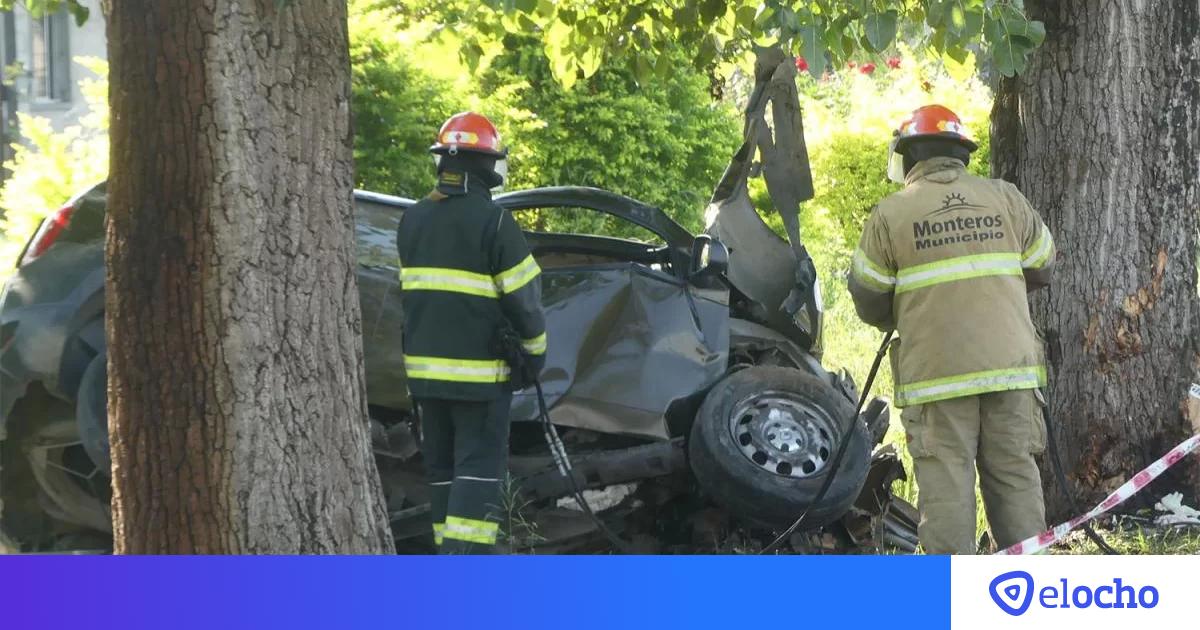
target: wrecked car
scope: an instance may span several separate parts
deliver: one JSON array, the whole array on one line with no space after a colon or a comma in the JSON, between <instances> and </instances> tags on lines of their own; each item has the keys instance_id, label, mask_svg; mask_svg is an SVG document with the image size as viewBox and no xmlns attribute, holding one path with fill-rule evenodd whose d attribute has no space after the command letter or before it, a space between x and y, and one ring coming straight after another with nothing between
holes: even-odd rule
<instances>
[{"instance_id":1,"label":"wrecked car","mask_svg":"<svg viewBox=\"0 0 1200 630\"><path fill-rule=\"evenodd\" d=\"M867 467L869 442L864 421L853 419L854 387L844 376L825 372L815 355L820 329L799 326L775 327L755 314L764 308L729 281L741 256L707 235L694 236L657 209L605 190L563 187L499 194L496 203L516 213L579 210L601 213L640 228L645 241L593 235L527 232L527 239L543 271L543 296L551 342L541 378L552 421L561 429L583 488L599 488L686 473L689 463L702 490L739 517L769 526L785 525L808 506L840 438L849 432L855 442L827 499L811 513L816 525L840 516L857 496ZM109 531L109 505L103 281L103 221L105 189L102 184L71 202L36 233L6 289L0 315L4 337L0 365L4 440L0 444L0 523L10 539L32 547L54 546L47 536ZM356 195L359 285L364 325L364 357L376 449L398 535L423 536L424 492L414 421L405 388L400 334L402 321L394 233L409 200L359 191ZM517 392L513 404L513 476L528 501L554 501L570 492L544 449L533 392Z\"/></svg>"},{"instance_id":2,"label":"wrecked car","mask_svg":"<svg viewBox=\"0 0 1200 630\"><path fill-rule=\"evenodd\" d=\"M816 528L858 513L874 447L888 425L886 402L876 399L856 418L857 388L847 374L830 372L820 364L822 299L799 238L797 212L804 193L780 184L794 174L766 170L769 188L788 229L787 241L770 231L750 203L746 182L760 166L751 159L771 136L761 112L772 99L769 71L748 114L746 142L723 177L710 206L708 232L694 235L657 208L613 192L585 187L540 188L499 194L494 201L517 216L541 269L549 345L541 378L550 415L573 459L575 480L598 513L624 535L667 539L690 535L672 530L696 515L717 515L770 530L785 527L807 509L806 527ZM111 537L103 270L105 189L103 183L74 199L44 222L29 242L0 300L0 540L21 549L107 548ZM395 232L409 199L357 190L354 197L366 380L373 444L396 540L401 550L428 550L431 544L427 492L422 473L418 427L404 383ZM557 470L544 441L533 391L522 391L513 398L507 532L510 546L579 551L595 541L596 528L571 502L572 486ZM601 215L638 238L539 231L530 216L563 212ZM841 440L851 441L827 495L813 505ZM776 134L773 151L789 145Z\"/></svg>"}]
</instances>

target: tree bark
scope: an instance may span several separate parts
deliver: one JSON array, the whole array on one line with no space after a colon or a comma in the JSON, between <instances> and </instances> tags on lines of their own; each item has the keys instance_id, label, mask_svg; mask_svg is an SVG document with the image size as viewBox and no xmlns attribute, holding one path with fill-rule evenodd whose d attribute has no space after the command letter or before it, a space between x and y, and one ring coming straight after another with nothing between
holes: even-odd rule
<instances>
[{"instance_id":1,"label":"tree bark","mask_svg":"<svg viewBox=\"0 0 1200 630\"><path fill-rule=\"evenodd\" d=\"M1116 0L1026 0L1031 17L1046 22L1047 37L1024 76L1001 81L993 114L992 138L993 174L1016 183L1045 217L1060 247L1055 285L1033 298L1034 318L1048 336L1052 409L1068 474L1086 500L1096 500L1190 433L1183 411L1188 386L1200 373L1200 300L1197 293L1197 231L1200 220L1200 5L1194 0L1131 2ZM1196 458L1189 458L1166 482L1198 490ZM1057 521L1069 512L1062 493L1047 481L1048 514ZM1145 491L1143 501L1161 496L1162 487Z\"/></svg>"},{"instance_id":2,"label":"tree bark","mask_svg":"<svg viewBox=\"0 0 1200 630\"><path fill-rule=\"evenodd\" d=\"M107 235L107 300L110 431L113 459L115 546L118 553L379 553L393 550L367 422L353 234L352 143L349 114L350 75L345 1L296 0L279 9L276 0L110 0L105 5L110 56L111 170Z\"/></svg>"}]
</instances>

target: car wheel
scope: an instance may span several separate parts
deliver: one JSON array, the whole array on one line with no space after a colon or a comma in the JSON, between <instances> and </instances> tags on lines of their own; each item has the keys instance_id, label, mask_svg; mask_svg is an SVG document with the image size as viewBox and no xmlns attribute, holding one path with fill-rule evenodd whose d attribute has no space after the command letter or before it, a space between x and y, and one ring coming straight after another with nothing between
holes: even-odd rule
<instances>
[{"instance_id":1,"label":"car wheel","mask_svg":"<svg viewBox=\"0 0 1200 630\"><path fill-rule=\"evenodd\" d=\"M692 468L702 488L717 502L739 517L768 527L787 527L809 507L831 469L832 461L843 436L849 435L850 443L830 488L819 504L811 506L804 529L819 527L843 515L859 494L869 466L870 448L866 428L854 415L854 409L840 393L816 377L794 369L758 366L738 371L713 386L700 409L690 435L688 452Z\"/></svg>"}]
</instances>

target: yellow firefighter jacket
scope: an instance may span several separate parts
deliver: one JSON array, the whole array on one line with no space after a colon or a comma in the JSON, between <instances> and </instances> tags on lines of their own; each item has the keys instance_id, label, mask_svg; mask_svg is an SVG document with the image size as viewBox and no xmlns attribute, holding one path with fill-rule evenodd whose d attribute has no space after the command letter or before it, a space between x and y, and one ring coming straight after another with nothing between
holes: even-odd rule
<instances>
[{"instance_id":1,"label":"yellow firefighter jacket","mask_svg":"<svg viewBox=\"0 0 1200 630\"><path fill-rule=\"evenodd\" d=\"M1016 187L1006 182L981 178L968 173L961 162L952 158L935 158L918 163L910 172L904 189L882 200L871 212L853 261L848 285L860 317L877 328L897 330L902 343L892 345L891 358L896 386L896 404L901 407L991 392L1040 388L1046 381L1042 342L1031 321L1026 293L1048 283L1056 251L1051 233Z\"/></svg>"}]
</instances>

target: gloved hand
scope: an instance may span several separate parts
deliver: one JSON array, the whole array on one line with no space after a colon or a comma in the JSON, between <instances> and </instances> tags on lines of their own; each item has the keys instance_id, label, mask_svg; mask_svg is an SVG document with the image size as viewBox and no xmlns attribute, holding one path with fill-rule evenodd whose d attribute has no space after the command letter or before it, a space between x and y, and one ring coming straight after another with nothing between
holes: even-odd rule
<instances>
[{"instance_id":1,"label":"gloved hand","mask_svg":"<svg viewBox=\"0 0 1200 630\"><path fill-rule=\"evenodd\" d=\"M541 369L544 365L544 355L531 355L520 351L514 359L508 360L510 371L509 389L514 392L525 390L533 387L540 374Z\"/></svg>"},{"instance_id":2,"label":"gloved hand","mask_svg":"<svg viewBox=\"0 0 1200 630\"><path fill-rule=\"evenodd\" d=\"M522 348L521 339L513 328L506 323L498 329L493 342L493 351L507 363L510 369L508 387L510 391L519 391L532 387L545 364L545 355L532 355L525 352Z\"/></svg>"},{"instance_id":3,"label":"gloved hand","mask_svg":"<svg viewBox=\"0 0 1200 630\"><path fill-rule=\"evenodd\" d=\"M531 385L533 380L537 379L545 366L545 354L534 355L523 353L524 371L528 381Z\"/></svg>"}]
</instances>

